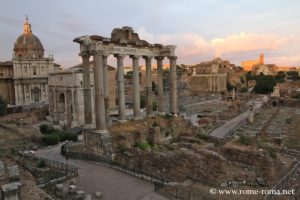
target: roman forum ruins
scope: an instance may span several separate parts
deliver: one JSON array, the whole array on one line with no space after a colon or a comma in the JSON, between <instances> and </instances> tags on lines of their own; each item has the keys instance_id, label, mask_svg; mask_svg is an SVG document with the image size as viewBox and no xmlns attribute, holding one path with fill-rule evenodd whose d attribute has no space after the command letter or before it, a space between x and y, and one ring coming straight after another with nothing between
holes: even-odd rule
<instances>
[{"instance_id":1,"label":"roman forum ruins","mask_svg":"<svg viewBox=\"0 0 300 200\"><path fill-rule=\"evenodd\" d=\"M95 113L95 118L96 130L87 130L84 137L86 146L96 153L109 156L112 152L111 143L111 137L106 128L107 123L109 123L109 96L107 76L107 57L112 54L116 57L117 61L118 114L120 123L126 121L125 114L125 103L124 74L123 61L124 57L128 56L132 59L133 71L133 115L135 120L141 119L140 106L139 65L139 58L145 59L146 67L146 112L148 117L153 115L152 106L152 58L156 59L158 71L158 110L161 115L164 109L163 96L163 60L166 56L170 62L170 113L176 116L177 110L176 75L176 61L175 50L176 46L172 45L151 44L144 40L139 39L138 34L134 32L131 27L122 27L122 29L116 28L112 31L111 38L99 36L82 36L74 39L75 42L80 44L80 51L79 55L82 57L83 65L83 79L84 101L84 113L86 126L90 128L92 123L92 112L90 80L89 65L89 58L93 56L94 67Z\"/></svg>"}]
</instances>

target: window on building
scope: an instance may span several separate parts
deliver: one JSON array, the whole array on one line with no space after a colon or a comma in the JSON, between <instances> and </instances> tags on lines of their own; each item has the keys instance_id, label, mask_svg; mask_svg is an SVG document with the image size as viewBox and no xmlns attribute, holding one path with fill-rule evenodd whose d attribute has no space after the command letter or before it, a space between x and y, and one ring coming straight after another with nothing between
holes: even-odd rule
<instances>
[{"instance_id":1,"label":"window on building","mask_svg":"<svg viewBox=\"0 0 300 200\"><path fill-rule=\"evenodd\" d=\"M36 75L36 67L34 67L33 70L33 75Z\"/></svg>"}]
</instances>

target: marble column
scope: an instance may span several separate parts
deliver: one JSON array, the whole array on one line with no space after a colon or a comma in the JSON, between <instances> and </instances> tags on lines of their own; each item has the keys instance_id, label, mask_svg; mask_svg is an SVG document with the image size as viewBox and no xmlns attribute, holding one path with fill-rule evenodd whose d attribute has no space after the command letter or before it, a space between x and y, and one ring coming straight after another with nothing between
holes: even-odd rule
<instances>
[{"instance_id":1,"label":"marble column","mask_svg":"<svg viewBox=\"0 0 300 200\"><path fill-rule=\"evenodd\" d=\"M72 117L72 121L75 120L76 117L74 116L76 116L75 113L76 115L75 110L75 103L74 90L76 89L72 88L71 91L71 96L72 102L71 109Z\"/></svg>"},{"instance_id":2,"label":"marble column","mask_svg":"<svg viewBox=\"0 0 300 200\"><path fill-rule=\"evenodd\" d=\"M89 62L90 54L87 52L83 52L81 53L83 64L83 83L84 101L84 114L85 124L89 125L92 124L92 109L91 96L91 92L90 75L90 71Z\"/></svg>"},{"instance_id":3,"label":"marble column","mask_svg":"<svg viewBox=\"0 0 300 200\"><path fill-rule=\"evenodd\" d=\"M102 131L106 131L105 114L104 94L104 90L103 71L103 53L100 51L98 51L94 53L94 81L95 99L94 103L95 105L95 114L96 130Z\"/></svg>"},{"instance_id":4,"label":"marble column","mask_svg":"<svg viewBox=\"0 0 300 200\"><path fill-rule=\"evenodd\" d=\"M125 55L118 54L114 56L117 58L117 73L118 91L118 109L119 119L121 122L126 120L125 115L125 92L124 79L124 75L123 60L125 56Z\"/></svg>"},{"instance_id":5,"label":"marble column","mask_svg":"<svg viewBox=\"0 0 300 200\"><path fill-rule=\"evenodd\" d=\"M140 119L140 91L139 74L139 65L138 60L139 62L139 56L129 56L132 58L133 66L133 102L134 106L133 110L134 114L134 119L136 120Z\"/></svg>"},{"instance_id":6,"label":"marble column","mask_svg":"<svg viewBox=\"0 0 300 200\"><path fill-rule=\"evenodd\" d=\"M67 90L65 90L64 93L64 118L68 123L68 103Z\"/></svg>"},{"instance_id":7,"label":"marble column","mask_svg":"<svg viewBox=\"0 0 300 200\"><path fill-rule=\"evenodd\" d=\"M110 122L110 116L109 99L109 91L108 74L108 70L107 59L108 55L107 54L103 54L103 70L104 92L105 111L105 120L108 125Z\"/></svg>"},{"instance_id":8,"label":"marble column","mask_svg":"<svg viewBox=\"0 0 300 200\"><path fill-rule=\"evenodd\" d=\"M177 114L177 83L176 66L176 61L177 57L175 56L171 56L169 57L170 61L170 112L175 115Z\"/></svg>"},{"instance_id":9,"label":"marble column","mask_svg":"<svg viewBox=\"0 0 300 200\"><path fill-rule=\"evenodd\" d=\"M163 62L164 57L156 57L157 63L157 85L158 101L158 110L159 114L163 114L164 113L163 96L163 65L162 60Z\"/></svg>"},{"instance_id":10,"label":"marble column","mask_svg":"<svg viewBox=\"0 0 300 200\"><path fill-rule=\"evenodd\" d=\"M148 56L144 56L144 58L146 62L146 112L148 117L151 116L152 116L152 76L151 65L151 61L152 57Z\"/></svg>"}]
</instances>

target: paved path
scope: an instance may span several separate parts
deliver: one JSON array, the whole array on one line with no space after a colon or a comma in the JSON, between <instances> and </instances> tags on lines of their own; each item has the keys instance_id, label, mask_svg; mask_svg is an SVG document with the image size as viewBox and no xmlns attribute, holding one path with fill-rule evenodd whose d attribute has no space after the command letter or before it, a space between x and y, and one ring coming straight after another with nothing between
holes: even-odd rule
<instances>
[{"instance_id":1,"label":"paved path","mask_svg":"<svg viewBox=\"0 0 300 200\"><path fill-rule=\"evenodd\" d=\"M76 178L77 183L76 184L79 189L83 190L86 194L90 194L94 195L98 191L102 192L104 200L167 200L163 197L154 192L154 185L151 183L112 169L93 162L69 159L68 163L74 165L79 168L79 177ZM36 155L42 157L50 159L55 160L66 162L65 158L60 154L60 146L57 146L50 149L40 150L36 152Z\"/></svg>"},{"instance_id":2,"label":"paved path","mask_svg":"<svg viewBox=\"0 0 300 200\"><path fill-rule=\"evenodd\" d=\"M211 136L216 138L221 139L225 138L228 134L238 128L242 122L248 118L249 111L245 111L239 115L224 123L224 124L217 128L213 130L210 134ZM262 105L262 101L255 101L254 110L255 113Z\"/></svg>"}]
</instances>

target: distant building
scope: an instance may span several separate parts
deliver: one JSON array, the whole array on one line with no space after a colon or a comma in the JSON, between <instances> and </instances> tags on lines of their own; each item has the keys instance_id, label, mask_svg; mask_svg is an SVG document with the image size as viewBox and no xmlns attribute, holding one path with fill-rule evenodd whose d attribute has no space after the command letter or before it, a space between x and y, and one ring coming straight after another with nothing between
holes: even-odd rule
<instances>
[{"instance_id":1,"label":"distant building","mask_svg":"<svg viewBox=\"0 0 300 200\"><path fill-rule=\"evenodd\" d=\"M38 37L33 34L31 29L31 25L26 16L26 20L23 27L23 34L19 36L14 44L14 52L12 61L2 62L0 64L0 87L1 95L6 99L9 104L16 105L29 105L35 103L48 103L48 73L56 69L59 69L59 65L54 64L53 56L49 56L48 58L44 57L44 49L42 44Z\"/></svg>"},{"instance_id":2,"label":"distant building","mask_svg":"<svg viewBox=\"0 0 300 200\"><path fill-rule=\"evenodd\" d=\"M223 69L227 66L223 64L225 63L219 58L217 58L213 60L208 62L203 62L194 66L191 67L193 71L192 74L189 79L188 83L188 87L191 91L192 92L200 92L198 91L207 92L214 92L225 91L227 88L227 74L225 69Z\"/></svg>"},{"instance_id":3,"label":"distant building","mask_svg":"<svg viewBox=\"0 0 300 200\"><path fill-rule=\"evenodd\" d=\"M5 62L0 62L0 95L6 100L8 104L14 104L15 102L14 82L13 79L13 65L12 61L7 61Z\"/></svg>"},{"instance_id":4,"label":"distant building","mask_svg":"<svg viewBox=\"0 0 300 200\"><path fill-rule=\"evenodd\" d=\"M252 71L253 66L260 64L262 64L260 65L264 64L264 54L260 54L259 58L257 60L253 60L243 61L241 63L242 68L243 66L244 71Z\"/></svg>"},{"instance_id":5,"label":"distant building","mask_svg":"<svg viewBox=\"0 0 300 200\"><path fill-rule=\"evenodd\" d=\"M53 71L49 73L49 117L50 121L64 125L71 126L71 127L84 125L84 104L83 81L83 68L81 64L75 66L68 69L63 70ZM108 66L109 97L109 106L112 110L116 109L116 68ZM91 102L94 106L94 85L93 62L90 62L90 72L91 94ZM94 109L91 110L94 112ZM94 113L92 116L94 117Z\"/></svg>"},{"instance_id":6,"label":"distant building","mask_svg":"<svg viewBox=\"0 0 300 200\"><path fill-rule=\"evenodd\" d=\"M274 64L257 64L259 65L254 65L252 69L252 74L257 75L261 74L261 73L265 75L271 75L273 76L277 74L277 66Z\"/></svg>"}]
</instances>

